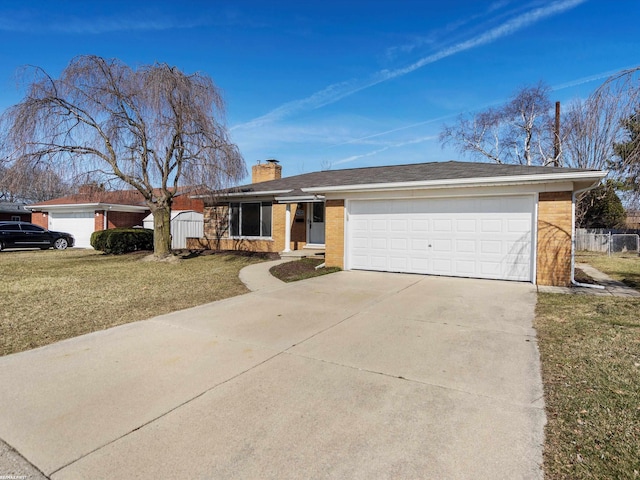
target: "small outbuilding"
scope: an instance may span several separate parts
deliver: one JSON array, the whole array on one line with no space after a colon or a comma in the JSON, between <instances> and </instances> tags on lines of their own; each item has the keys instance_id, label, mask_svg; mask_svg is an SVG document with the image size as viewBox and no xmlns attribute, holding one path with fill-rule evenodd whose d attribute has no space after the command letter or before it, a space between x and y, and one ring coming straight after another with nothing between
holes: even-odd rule
<instances>
[{"instance_id":1,"label":"small outbuilding","mask_svg":"<svg viewBox=\"0 0 640 480\"><path fill-rule=\"evenodd\" d=\"M187 247L187 237L198 238L203 237L203 213L190 210L188 211L172 211L171 216L171 227L172 249L183 249ZM143 221L144 228L153 229L154 227L153 215L149 214Z\"/></svg>"}]
</instances>

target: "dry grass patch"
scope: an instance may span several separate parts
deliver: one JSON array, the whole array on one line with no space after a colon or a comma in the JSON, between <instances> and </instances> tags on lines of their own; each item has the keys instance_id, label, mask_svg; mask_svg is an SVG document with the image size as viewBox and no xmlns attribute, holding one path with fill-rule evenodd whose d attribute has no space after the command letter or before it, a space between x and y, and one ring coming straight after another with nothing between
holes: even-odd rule
<instances>
[{"instance_id":1,"label":"dry grass patch","mask_svg":"<svg viewBox=\"0 0 640 480\"><path fill-rule=\"evenodd\" d=\"M640 321L640 299L574 295L540 294L538 298L536 326L539 340L548 423L545 430L546 436L544 458L546 479L561 479L640 478Z\"/></svg>"},{"instance_id":2,"label":"dry grass patch","mask_svg":"<svg viewBox=\"0 0 640 480\"><path fill-rule=\"evenodd\" d=\"M0 313L0 354L4 355L29 349L79 335L127 323L245 293L247 289L238 278L238 271L245 266L260 260L254 257L221 254L217 255L197 256L176 262L157 262L141 261L149 252L117 256L111 256L88 250L51 251L0 252L0 295L3 309Z\"/></svg>"}]
</instances>

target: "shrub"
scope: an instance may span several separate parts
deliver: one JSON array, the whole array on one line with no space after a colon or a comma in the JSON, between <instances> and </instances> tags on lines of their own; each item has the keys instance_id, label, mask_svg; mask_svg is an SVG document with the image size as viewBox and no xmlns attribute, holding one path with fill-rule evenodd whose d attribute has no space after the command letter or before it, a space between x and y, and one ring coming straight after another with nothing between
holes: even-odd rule
<instances>
[{"instance_id":1,"label":"shrub","mask_svg":"<svg viewBox=\"0 0 640 480\"><path fill-rule=\"evenodd\" d=\"M153 230L140 228L118 228L93 232L90 241L92 247L97 250L110 254L122 254L140 250L153 250Z\"/></svg>"}]
</instances>

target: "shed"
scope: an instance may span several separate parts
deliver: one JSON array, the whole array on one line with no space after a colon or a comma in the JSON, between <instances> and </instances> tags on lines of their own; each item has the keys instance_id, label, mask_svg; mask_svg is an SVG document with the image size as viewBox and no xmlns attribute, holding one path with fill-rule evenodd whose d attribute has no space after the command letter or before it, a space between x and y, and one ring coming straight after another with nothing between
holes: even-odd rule
<instances>
[{"instance_id":1,"label":"shed","mask_svg":"<svg viewBox=\"0 0 640 480\"><path fill-rule=\"evenodd\" d=\"M192 210L185 211L171 211L171 225L172 249L183 249L187 247L187 237L201 238L203 235L203 214ZM149 214L143 221L144 228L154 229L153 219L153 215Z\"/></svg>"}]
</instances>

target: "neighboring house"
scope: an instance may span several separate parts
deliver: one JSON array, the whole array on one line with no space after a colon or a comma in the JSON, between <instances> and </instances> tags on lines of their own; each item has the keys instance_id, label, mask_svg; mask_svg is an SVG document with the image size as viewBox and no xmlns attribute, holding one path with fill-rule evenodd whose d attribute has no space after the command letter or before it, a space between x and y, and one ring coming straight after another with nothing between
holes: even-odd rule
<instances>
[{"instance_id":1,"label":"neighboring house","mask_svg":"<svg viewBox=\"0 0 640 480\"><path fill-rule=\"evenodd\" d=\"M546 285L568 285L572 279L573 195L575 191L595 186L607 173L594 170L458 162L454 161L325 171L281 178L281 166L274 160L252 167L253 183L216 193L216 200L205 199L204 238L189 240L189 248L211 248L279 252L308 248L324 248L326 266L336 266L347 270L356 269L523 281Z\"/></svg>"},{"instance_id":2,"label":"neighboring house","mask_svg":"<svg viewBox=\"0 0 640 480\"><path fill-rule=\"evenodd\" d=\"M28 208L32 210L32 222L45 228L71 233L75 238L75 246L82 248L91 248L90 241L91 234L95 231L121 227L143 226L143 221L150 213L141 194L134 190L107 191L90 186L81 188L78 194L29 205ZM173 208L177 210L203 210L203 204L202 200L191 198L187 195L179 194L174 197Z\"/></svg>"},{"instance_id":3,"label":"neighboring house","mask_svg":"<svg viewBox=\"0 0 640 480\"><path fill-rule=\"evenodd\" d=\"M0 221L16 221L31 222L31 211L27 209L24 203L14 202L0 202Z\"/></svg>"}]
</instances>

